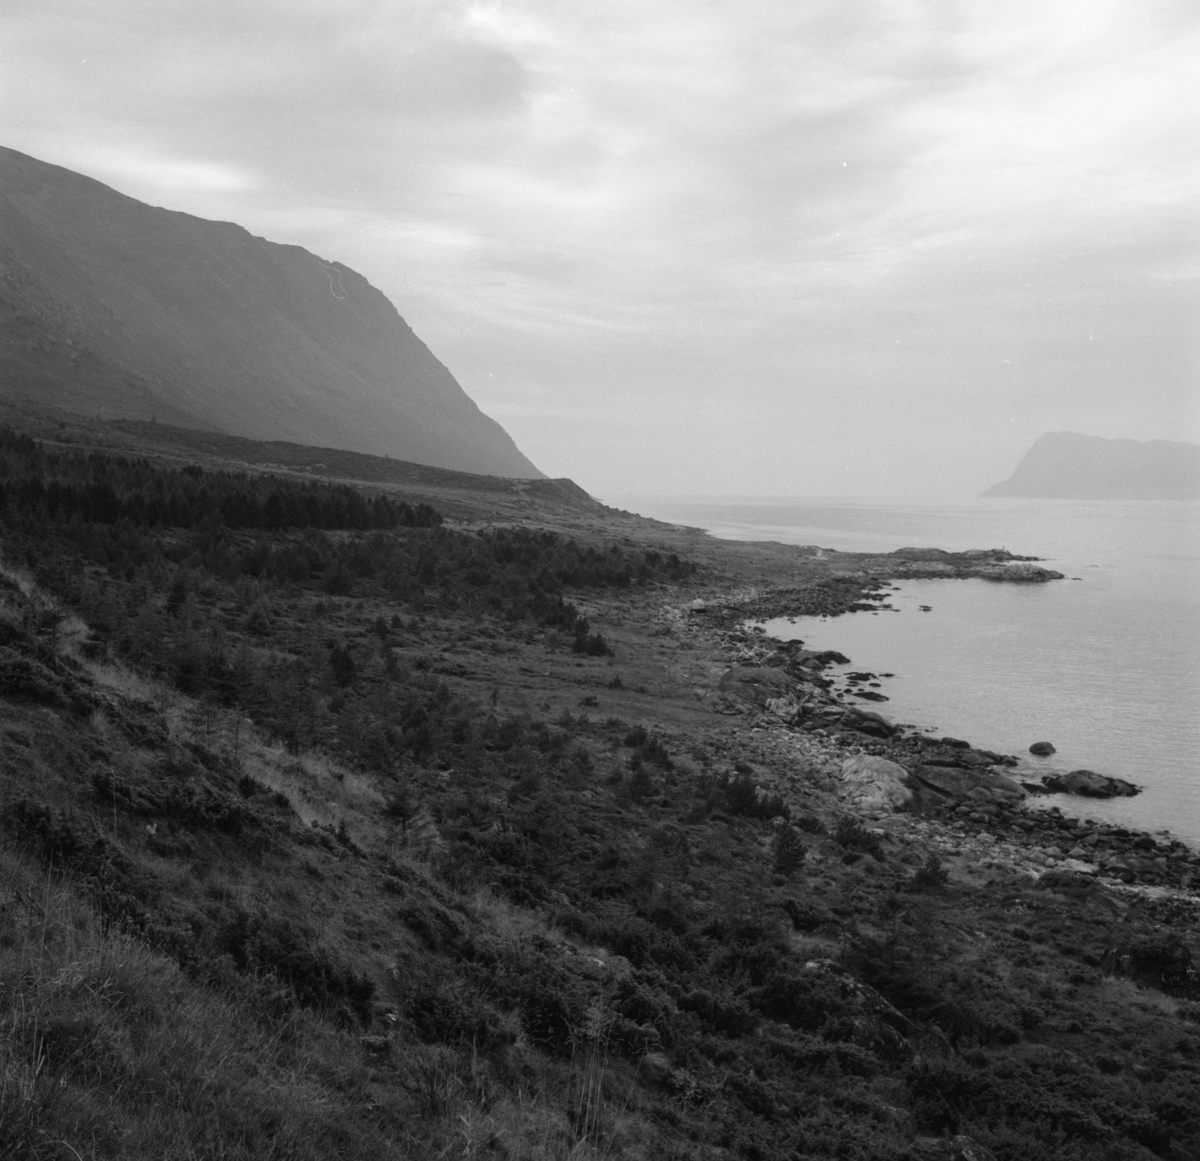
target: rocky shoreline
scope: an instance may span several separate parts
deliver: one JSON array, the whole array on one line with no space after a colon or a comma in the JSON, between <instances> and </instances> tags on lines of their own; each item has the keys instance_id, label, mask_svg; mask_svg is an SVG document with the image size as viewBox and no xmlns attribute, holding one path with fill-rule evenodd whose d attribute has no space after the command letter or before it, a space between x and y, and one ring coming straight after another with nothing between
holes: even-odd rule
<instances>
[{"instance_id":1,"label":"rocky shoreline","mask_svg":"<svg viewBox=\"0 0 1200 1161\"><path fill-rule=\"evenodd\" d=\"M1185 890L1200 881L1200 854L1164 831L1153 833L1087 818L1082 800L1078 817L1058 807L1035 807L1037 796L1057 792L1097 798L1137 793L1136 785L1085 771L1047 776L1041 784L1017 780L1010 773L1018 758L993 752L952 737L931 738L894 724L881 714L850 701L847 696L886 701L867 687L876 674L849 673L846 694L837 693L824 672L829 665L850 663L840 652L806 650L801 642L770 640L754 622L782 616L827 615L885 608L889 581L927 574L908 571L929 559L945 562L945 571L933 575L977 577L1024 559L993 552L948 554L937 550L900 549L896 555L900 565L886 557L855 557L856 573L831 576L801 589L729 594L726 599L695 600L681 613L694 625L716 629L731 663L719 682L716 709L757 729L781 730L811 739L825 762L824 788L875 826L923 841L935 852L955 852L970 862L1037 875L1050 874L1117 885ZM1061 577L1042 569L1038 581Z\"/></svg>"}]
</instances>

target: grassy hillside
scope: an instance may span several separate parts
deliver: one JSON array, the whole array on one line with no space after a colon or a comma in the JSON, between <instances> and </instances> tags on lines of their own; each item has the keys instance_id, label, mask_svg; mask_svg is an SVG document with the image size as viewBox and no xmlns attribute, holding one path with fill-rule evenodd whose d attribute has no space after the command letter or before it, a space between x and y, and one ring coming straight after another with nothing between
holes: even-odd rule
<instances>
[{"instance_id":1,"label":"grassy hillside","mask_svg":"<svg viewBox=\"0 0 1200 1161\"><path fill-rule=\"evenodd\" d=\"M1191 963L1199 911L1185 857L1153 888L1057 871L1036 874L1018 825L915 803L920 812L863 818L838 795L840 763L852 753L907 758L915 744L838 705L819 664L744 632L737 611L774 602L835 613L869 600L880 582L788 550L725 546L618 518L583 523L569 503L532 528L454 526L397 486L347 492L340 484L55 447L9 432L0 435L0 835L0 1156L7 1158L1107 1158L1196 1157L1200 991ZM820 710L781 716L767 698L786 688Z\"/></svg>"}]
</instances>

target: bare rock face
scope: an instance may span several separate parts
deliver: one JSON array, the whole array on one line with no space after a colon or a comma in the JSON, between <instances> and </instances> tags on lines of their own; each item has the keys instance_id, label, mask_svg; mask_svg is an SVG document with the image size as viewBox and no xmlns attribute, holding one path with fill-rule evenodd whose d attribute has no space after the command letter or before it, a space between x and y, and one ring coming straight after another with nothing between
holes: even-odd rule
<instances>
[{"instance_id":1,"label":"bare rock face","mask_svg":"<svg viewBox=\"0 0 1200 1161\"><path fill-rule=\"evenodd\" d=\"M908 771L902 766L884 758L865 754L852 756L843 763L840 774L839 796L848 804L865 813L872 814L891 813L910 804L913 799L913 792L910 788Z\"/></svg>"}]
</instances>

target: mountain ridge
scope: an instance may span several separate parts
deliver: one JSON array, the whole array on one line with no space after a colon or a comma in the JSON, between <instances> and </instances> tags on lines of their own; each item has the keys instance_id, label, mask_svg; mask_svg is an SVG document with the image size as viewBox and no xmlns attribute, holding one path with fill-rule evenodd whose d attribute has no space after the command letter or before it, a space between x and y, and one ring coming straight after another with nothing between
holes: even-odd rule
<instances>
[{"instance_id":1,"label":"mountain ridge","mask_svg":"<svg viewBox=\"0 0 1200 1161\"><path fill-rule=\"evenodd\" d=\"M1073 499L1200 499L1200 445L1180 441L1108 439L1069 432L1053 432L1042 435L1028 450L1010 478L985 490L982 497Z\"/></svg>"},{"instance_id":2,"label":"mountain ridge","mask_svg":"<svg viewBox=\"0 0 1200 1161\"><path fill-rule=\"evenodd\" d=\"M498 423L483 414L385 296L354 270L294 245L270 242L237 225L147 205L78 173L0 147L0 382L7 393L28 395L70 410L216 430L253 439L331 446L458 470L525 478L543 477Z\"/></svg>"}]
</instances>

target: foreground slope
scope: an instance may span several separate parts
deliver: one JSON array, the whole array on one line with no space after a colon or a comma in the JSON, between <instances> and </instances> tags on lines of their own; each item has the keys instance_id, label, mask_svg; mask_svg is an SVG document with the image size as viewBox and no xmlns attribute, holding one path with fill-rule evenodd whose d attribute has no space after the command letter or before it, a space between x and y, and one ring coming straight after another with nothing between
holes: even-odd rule
<instances>
[{"instance_id":1,"label":"foreground slope","mask_svg":"<svg viewBox=\"0 0 1200 1161\"><path fill-rule=\"evenodd\" d=\"M143 204L85 176L0 148L0 390L91 414L149 418L261 439L278 439L360 451L465 471L517 477L541 476L499 425L481 412L383 295L353 270L300 248L268 242L231 223L215 222Z\"/></svg>"},{"instance_id":2,"label":"foreground slope","mask_svg":"<svg viewBox=\"0 0 1200 1161\"><path fill-rule=\"evenodd\" d=\"M473 490L453 524L428 506L429 480L348 488L343 480L251 471L245 447L226 468L104 452L98 424L81 446L0 432L0 1157L43 1161L441 1158L933 1161L1186 1161L1200 1151L1200 979L1191 964L1200 926L1193 882L1200 860L1178 844L1023 809L994 756L952 740L908 737L856 703L870 690L840 689L830 659L747 631L745 620L778 612L834 614L884 601L878 578L912 568L967 569L973 554L857 558L783 546L729 544L531 491L520 527L496 526ZM907 812L874 811L847 797L846 766L883 758L906 766L920 789Z\"/></svg>"},{"instance_id":3,"label":"foreground slope","mask_svg":"<svg viewBox=\"0 0 1200 1161\"><path fill-rule=\"evenodd\" d=\"M1124 499L1180 500L1200 498L1200 445L1176 441L1142 441L1085 436L1069 432L1046 433L1035 442L1010 478L982 493L986 497L1119 500Z\"/></svg>"}]
</instances>

